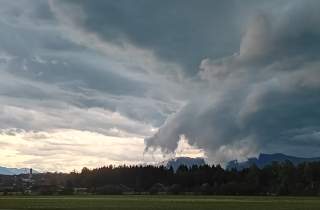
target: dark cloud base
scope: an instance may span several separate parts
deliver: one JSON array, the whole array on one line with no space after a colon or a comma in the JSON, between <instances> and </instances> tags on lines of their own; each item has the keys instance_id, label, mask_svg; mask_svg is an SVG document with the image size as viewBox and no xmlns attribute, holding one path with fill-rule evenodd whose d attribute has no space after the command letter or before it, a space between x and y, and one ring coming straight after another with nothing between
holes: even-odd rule
<instances>
[{"instance_id":1,"label":"dark cloud base","mask_svg":"<svg viewBox=\"0 0 320 210\"><path fill-rule=\"evenodd\" d=\"M157 134L145 140L147 147L161 147L165 151L171 152L175 149L181 135L185 135L189 142L206 150L210 158L217 158L217 153L225 148L229 148L230 153L225 153L226 159L237 158L237 150L247 147L247 155L258 151L279 152L286 152L290 154L301 154L306 156L315 155L319 152L319 147L311 149L310 145L314 145L320 143L320 112L318 108L320 104L320 78L318 48L320 33L319 29L320 17L314 8L320 8L319 2L314 1L309 1L305 3L299 2L290 6L288 10L279 17L274 17L264 13L253 18L241 42L240 53L220 60L208 59L203 61L201 65L202 70L200 74L201 78L209 84L209 89L187 105L179 112L167 121ZM244 144L239 146L239 142Z\"/></svg>"}]
</instances>

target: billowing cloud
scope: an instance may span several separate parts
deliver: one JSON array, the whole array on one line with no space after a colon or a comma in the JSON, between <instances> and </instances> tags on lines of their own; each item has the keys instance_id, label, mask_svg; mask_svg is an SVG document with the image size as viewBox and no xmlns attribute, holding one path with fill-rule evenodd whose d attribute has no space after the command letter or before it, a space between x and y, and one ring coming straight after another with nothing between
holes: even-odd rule
<instances>
[{"instance_id":1,"label":"billowing cloud","mask_svg":"<svg viewBox=\"0 0 320 210\"><path fill-rule=\"evenodd\" d=\"M175 149L181 135L185 136L191 144L196 145L205 150L212 161L219 161L251 155L260 151L275 152L287 152L292 154L309 155L315 155L319 152L318 147L314 147L315 142L319 141L318 135L320 128L320 113L318 108L320 103L320 84L319 57L317 52L320 48L319 43L320 32L319 34L320 18L316 10L320 6L318 2L307 1L306 3L299 2L291 5L279 16L273 16L267 13L262 13L253 17L241 41L239 52L227 57L219 59L206 59L201 62L199 76L209 87L176 114L170 118L166 122L154 136L146 139L147 147L160 147L169 152Z\"/></svg>"}]
</instances>

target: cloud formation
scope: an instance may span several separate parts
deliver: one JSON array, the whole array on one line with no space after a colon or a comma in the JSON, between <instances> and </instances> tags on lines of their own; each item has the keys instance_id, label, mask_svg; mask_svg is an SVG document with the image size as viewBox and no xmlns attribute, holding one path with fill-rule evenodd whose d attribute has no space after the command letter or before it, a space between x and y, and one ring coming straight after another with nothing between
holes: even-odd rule
<instances>
[{"instance_id":1,"label":"cloud formation","mask_svg":"<svg viewBox=\"0 0 320 210\"><path fill-rule=\"evenodd\" d=\"M143 138L147 149L161 148L165 153L179 151L180 139L186 138L190 144L204 150L209 159L215 162L222 162L234 158L245 157L262 151L279 152L301 155L318 153L319 135L319 56L320 47L318 2L310 0L239 1L202 0L198 1L166 0L161 2L145 0L129 1L87 1L77 0L55 1L22 0L18 2L6 0L1 2L0 15L0 129L1 147L7 146L11 140L33 148L28 151L19 147L19 143L11 145L10 149L17 159L31 155L37 162L48 154L46 163L39 164L44 169L54 161L50 148L57 153L67 152L69 156L63 156L58 161L89 152L84 145L74 150L73 143L86 136L86 141L97 142L103 138L109 140L117 148L117 142L139 139L139 148L130 154L132 160L139 150L143 156ZM53 145L49 142L44 143L40 133L50 137L57 135L57 130L64 146ZM31 133L35 133L27 141L21 140ZM92 158L99 157L98 153L90 153ZM89 151L95 147L90 144ZM121 157L129 162L130 158ZM70 132L76 137L70 138Z\"/></svg>"},{"instance_id":2,"label":"cloud formation","mask_svg":"<svg viewBox=\"0 0 320 210\"><path fill-rule=\"evenodd\" d=\"M185 136L192 145L196 145L205 150L212 161L233 159L254 154L260 151L273 152L286 152L290 154L311 155L317 155L319 148L313 146L320 141L319 135L320 123L320 113L318 108L320 103L320 85L319 56L317 52L320 48L319 31L320 17L316 11L320 4L315 1L308 1L304 3L300 2L290 5L279 17L264 13L254 16L250 22L241 42L239 52L231 56L218 59L206 59L201 62L199 77L208 84L208 89L189 103L179 112L170 118L166 122L154 136L146 139L147 147L160 147L169 152L175 149L181 135Z\"/></svg>"},{"instance_id":3,"label":"cloud formation","mask_svg":"<svg viewBox=\"0 0 320 210\"><path fill-rule=\"evenodd\" d=\"M88 130L111 135L110 130L119 130L132 136L143 136L151 134L151 130L160 125L182 102L183 89L171 78L151 73L158 68L179 68L172 64L162 63L149 52L129 45L125 48L97 39L92 39L91 34L84 31L66 15L52 2L22 1L21 4L7 2L3 4L0 22L3 32L0 38L3 45L0 48L1 62L0 109L2 114L0 118L1 128L17 128L43 131L60 128ZM166 94L167 88L174 89L170 95ZM44 10L48 12L47 16L43 14Z\"/></svg>"},{"instance_id":4,"label":"cloud formation","mask_svg":"<svg viewBox=\"0 0 320 210\"><path fill-rule=\"evenodd\" d=\"M84 17L81 18L73 16L84 30L92 32L98 35L101 39L122 45L129 42L141 48L151 50L162 59L171 62L177 62L185 69L184 73L191 74L195 74L197 69L198 61L205 56L219 56L236 48L239 31L236 28L237 26L234 21L238 12L237 8L238 4L234 1L209 0L201 0L200 2L189 0L185 1L177 0L171 1L167 0L159 2L155 1L139 0L134 2L122 1L107 1L95 2L67 0L65 6L70 12L71 8L82 11ZM222 18L228 15L228 19ZM165 68L160 71L168 71ZM217 31L215 27L220 27Z\"/></svg>"}]
</instances>

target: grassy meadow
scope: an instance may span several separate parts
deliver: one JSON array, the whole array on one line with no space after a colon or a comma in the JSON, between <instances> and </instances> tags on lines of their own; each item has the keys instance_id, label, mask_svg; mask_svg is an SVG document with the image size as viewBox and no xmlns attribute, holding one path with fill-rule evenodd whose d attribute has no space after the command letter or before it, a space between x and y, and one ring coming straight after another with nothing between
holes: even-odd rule
<instances>
[{"instance_id":1,"label":"grassy meadow","mask_svg":"<svg viewBox=\"0 0 320 210\"><path fill-rule=\"evenodd\" d=\"M247 197L243 196L239 197L211 196L71 196L35 197L18 197L0 197L0 210L16 210L21 209L54 210L103 210L101 209L116 210L129 209L136 210L140 209L161 210L209 210L229 210L233 209L240 210L320 210L320 198L312 197Z\"/></svg>"}]
</instances>

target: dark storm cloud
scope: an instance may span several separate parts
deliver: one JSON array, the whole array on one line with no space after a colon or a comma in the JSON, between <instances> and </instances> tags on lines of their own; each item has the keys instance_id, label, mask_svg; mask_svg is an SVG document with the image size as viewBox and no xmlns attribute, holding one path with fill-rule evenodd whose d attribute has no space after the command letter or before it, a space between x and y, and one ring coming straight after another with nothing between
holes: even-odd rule
<instances>
[{"instance_id":1,"label":"dark storm cloud","mask_svg":"<svg viewBox=\"0 0 320 210\"><path fill-rule=\"evenodd\" d=\"M228 159L250 154L256 151L281 152L304 155L316 155L320 149L312 146L319 141L320 119L320 112L318 108L320 104L320 83L319 40L320 17L317 11L320 7L319 1L307 1L305 2L297 2L288 6L280 16L274 16L264 13L253 17L249 26L242 39L239 53L222 59L207 59L202 62L200 76L204 80L208 82L208 91L203 91L203 95L193 100L174 116L167 121L157 134L146 140L147 147L160 147L167 151L174 151L181 135L186 136L190 143L205 149L211 159L217 158L221 160Z\"/></svg>"},{"instance_id":2,"label":"dark storm cloud","mask_svg":"<svg viewBox=\"0 0 320 210\"><path fill-rule=\"evenodd\" d=\"M192 74L196 73L199 62L206 56L218 57L233 52L238 46L240 35L239 27L236 23L236 19L239 13L237 9L238 4L234 1L215 1L217 0L185 1L178 0L170 1L150 1L146 0L130 1L100 1L96 2L88 1L71 1L66 2L80 6L83 10L85 17L81 22L82 27L89 31L96 33L104 39L120 44L127 40L138 46L152 50L159 56L164 59L177 62Z\"/></svg>"},{"instance_id":3,"label":"dark storm cloud","mask_svg":"<svg viewBox=\"0 0 320 210\"><path fill-rule=\"evenodd\" d=\"M243 30L243 27L250 16L258 11L265 11L278 13L280 8L288 4L288 1L274 1L266 2L229 0L231 1L215 0L202 0L198 1L190 0L176 0L154 1L145 0L131 1L122 0L116 1L101 1L95 2L83 0L69 0L62 1L64 6L71 6L76 6L74 12L83 12L83 16L75 18L78 24L87 30L98 35L103 39L123 45L127 40L137 46L148 49L156 53L156 55L168 61L177 63L183 67L184 72L189 76L194 76L197 72L200 61L206 57L216 58L225 56L237 51ZM162 71L170 71L170 69L163 69Z\"/></svg>"}]
</instances>

